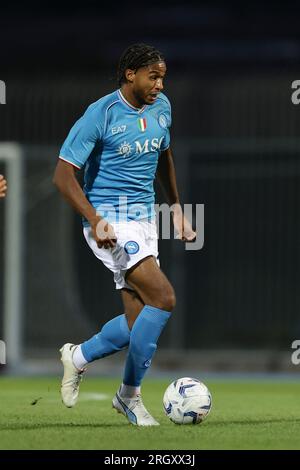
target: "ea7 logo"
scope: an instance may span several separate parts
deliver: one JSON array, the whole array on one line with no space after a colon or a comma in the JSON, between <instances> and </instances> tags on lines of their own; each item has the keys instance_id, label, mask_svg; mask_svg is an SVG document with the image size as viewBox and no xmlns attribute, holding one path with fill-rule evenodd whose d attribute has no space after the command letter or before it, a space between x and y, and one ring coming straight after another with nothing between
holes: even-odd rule
<instances>
[{"instance_id":1,"label":"ea7 logo","mask_svg":"<svg viewBox=\"0 0 300 470\"><path fill-rule=\"evenodd\" d=\"M4 81L0 80L0 104L6 104L6 86Z\"/></svg>"},{"instance_id":2,"label":"ea7 logo","mask_svg":"<svg viewBox=\"0 0 300 470\"><path fill-rule=\"evenodd\" d=\"M111 129L112 135L116 135L116 134L125 132L125 131L127 127L126 125L122 125L120 126L114 127Z\"/></svg>"},{"instance_id":3,"label":"ea7 logo","mask_svg":"<svg viewBox=\"0 0 300 470\"><path fill-rule=\"evenodd\" d=\"M164 137L159 138L161 139L155 138L154 137L151 141L148 139L146 139L142 145L140 142L141 141L135 141L136 147L136 153L140 153L140 154L144 153L153 152L160 149L162 142L162 141Z\"/></svg>"}]
</instances>

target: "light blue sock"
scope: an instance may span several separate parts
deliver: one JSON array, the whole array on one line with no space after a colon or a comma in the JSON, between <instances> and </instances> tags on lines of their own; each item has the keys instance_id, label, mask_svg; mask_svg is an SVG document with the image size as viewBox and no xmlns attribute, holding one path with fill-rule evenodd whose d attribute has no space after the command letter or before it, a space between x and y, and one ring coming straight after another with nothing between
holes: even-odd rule
<instances>
[{"instance_id":1,"label":"light blue sock","mask_svg":"<svg viewBox=\"0 0 300 470\"><path fill-rule=\"evenodd\" d=\"M136 320L132 328L130 336L130 341L126 361L123 382L123 384L138 387L151 363L152 358L157 348L157 342L159 337L171 314L170 312L154 307L147 305L145 305Z\"/></svg>"},{"instance_id":2,"label":"light blue sock","mask_svg":"<svg viewBox=\"0 0 300 470\"><path fill-rule=\"evenodd\" d=\"M95 360L112 354L123 349L128 346L130 337L130 332L126 318L124 314L122 314L109 321L102 327L101 331L90 339L81 344L82 354L89 363Z\"/></svg>"}]
</instances>

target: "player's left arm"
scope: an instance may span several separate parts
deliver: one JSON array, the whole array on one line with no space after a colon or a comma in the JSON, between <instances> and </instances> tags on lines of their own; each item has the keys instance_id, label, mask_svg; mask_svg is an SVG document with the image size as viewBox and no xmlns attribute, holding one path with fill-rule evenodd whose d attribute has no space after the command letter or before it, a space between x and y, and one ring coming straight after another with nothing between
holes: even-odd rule
<instances>
[{"instance_id":1,"label":"player's left arm","mask_svg":"<svg viewBox=\"0 0 300 470\"><path fill-rule=\"evenodd\" d=\"M157 171L156 175L160 185L166 197L168 203L172 208L173 221L175 229L177 233L177 237L183 241L192 241L196 239L196 234L187 218L184 216L180 202L178 190L177 186L175 166L171 149L169 148L161 152L158 163Z\"/></svg>"},{"instance_id":2,"label":"player's left arm","mask_svg":"<svg viewBox=\"0 0 300 470\"><path fill-rule=\"evenodd\" d=\"M0 175L0 198L4 198L6 194L7 187L7 183L3 176L4 175Z\"/></svg>"}]
</instances>

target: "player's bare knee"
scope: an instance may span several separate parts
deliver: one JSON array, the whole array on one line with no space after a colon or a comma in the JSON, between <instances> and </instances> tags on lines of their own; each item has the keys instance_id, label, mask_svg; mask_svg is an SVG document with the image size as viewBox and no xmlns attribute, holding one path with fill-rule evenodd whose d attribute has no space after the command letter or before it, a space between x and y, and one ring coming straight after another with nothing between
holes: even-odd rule
<instances>
[{"instance_id":1,"label":"player's bare knee","mask_svg":"<svg viewBox=\"0 0 300 470\"><path fill-rule=\"evenodd\" d=\"M170 312L175 308L176 304L176 298L175 293L172 287L171 286L167 289L163 290L161 290L160 295L158 295L154 301L154 306L163 310Z\"/></svg>"},{"instance_id":2,"label":"player's bare knee","mask_svg":"<svg viewBox=\"0 0 300 470\"><path fill-rule=\"evenodd\" d=\"M164 300L165 306L164 310L171 312L175 308L176 304L176 297L174 292L173 290L168 293Z\"/></svg>"}]
</instances>

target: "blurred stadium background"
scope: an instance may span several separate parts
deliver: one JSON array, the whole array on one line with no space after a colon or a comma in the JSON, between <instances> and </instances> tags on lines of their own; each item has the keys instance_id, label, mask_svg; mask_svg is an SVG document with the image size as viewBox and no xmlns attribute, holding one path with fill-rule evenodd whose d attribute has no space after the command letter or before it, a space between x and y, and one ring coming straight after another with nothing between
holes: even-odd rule
<instances>
[{"instance_id":1,"label":"blurred stadium background","mask_svg":"<svg viewBox=\"0 0 300 470\"><path fill-rule=\"evenodd\" d=\"M168 69L165 91L173 106L172 140L182 203L205 203L205 245L201 251L184 251L184 244L174 241L160 241L161 266L175 286L178 302L172 321L162 336L151 374L165 374L174 371L221 372L299 372L299 367L291 363L291 343L300 337L299 243L300 149L300 108L291 103L291 83L300 77L300 8L297 2L274 3L272 8L256 2L238 7L234 4L165 4L154 2L140 10L136 3L116 9L114 5L97 7L95 2L87 1L72 10L43 6L43 13L30 7L30 1L23 4L13 2L0 13L1 58L0 79L5 81L7 89L6 105L0 105L0 143L16 142L21 155L21 187L10 189L7 200L0 205L0 338L6 340L8 328L14 330L16 344L7 344L7 366L0 366L0 373L56 373L60 368L57 351L65 341L80 342L100 329L102 323L123 310L110 273L93 256L82 237L80 217L69 208L51 182L59 149L72 124L90 103L114 89L117 63L122 50L133 42L149 42L165 53ZM8 210L14 196L21 204L20 237L5 236L4 221L14 216ZM107 375L120 373L122 354L98 362L94 373ZM18 286L11 296L13 312L8 309L8 275L12 286ZM0 172L8 176L7 165L0 156ZM20 331L9 323L20 317ZM21 266L15 265L14 256L20 252Z\"/></svg>"}]
</instances>

